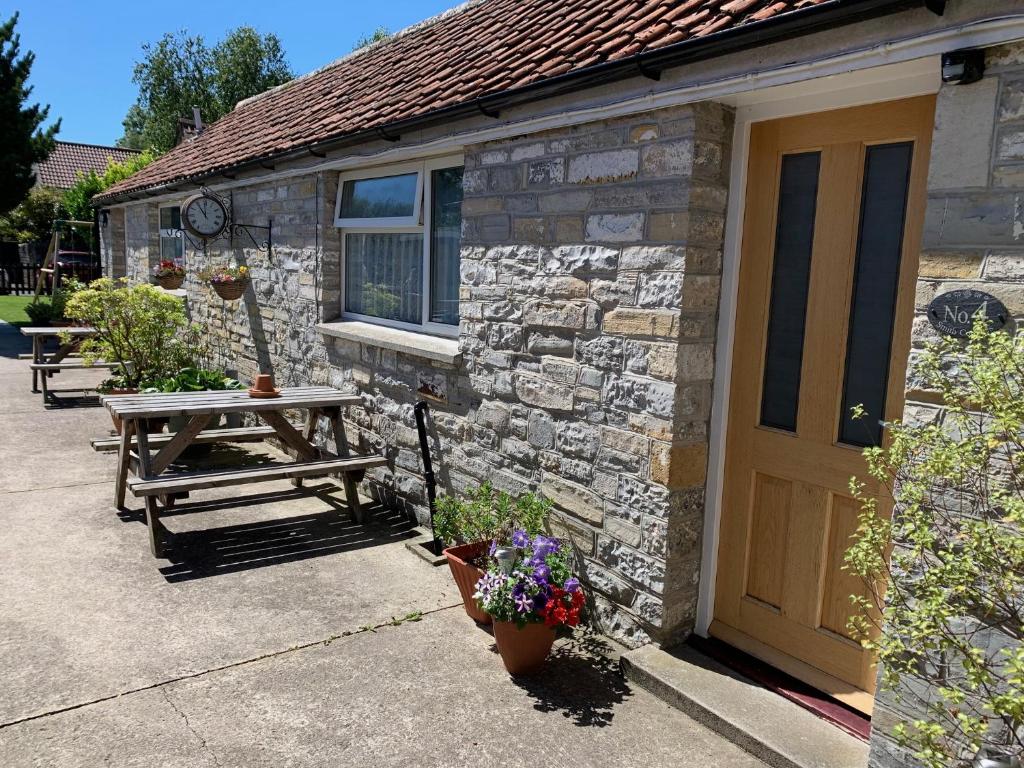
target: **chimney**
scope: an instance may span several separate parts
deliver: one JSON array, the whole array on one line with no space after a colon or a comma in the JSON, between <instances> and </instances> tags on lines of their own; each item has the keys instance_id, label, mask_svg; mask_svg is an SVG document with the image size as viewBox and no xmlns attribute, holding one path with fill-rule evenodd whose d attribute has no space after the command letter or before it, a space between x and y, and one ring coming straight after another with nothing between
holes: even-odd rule
<instances>
[{"instance_id":1,"label":"chimney","mask_svg":"<svg viewBox=\"0 0 1024 768\"><path fill-rule=\"evenodd\" d=\"M204 128L201 117L199 107L193 105L193 111L194 125L195 135L198 135L202 133Z\"/></svg>"}]
</instances>

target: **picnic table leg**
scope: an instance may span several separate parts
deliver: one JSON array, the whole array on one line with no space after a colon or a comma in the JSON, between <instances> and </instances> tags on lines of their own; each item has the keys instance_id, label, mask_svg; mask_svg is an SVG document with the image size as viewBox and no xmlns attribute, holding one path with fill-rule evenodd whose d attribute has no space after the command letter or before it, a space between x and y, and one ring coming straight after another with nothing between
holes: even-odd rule
<instances>
[{"instance_id":1,"label":"picnic table leg","mask_svg":"<svg viewBox=\"0 0 1024 768\"><path fill-rule=\"evenodd\" d=\"M333 408L328 411L335 442L336 452L339 457L346 457L351 454L340 408ZM357 522L361 524L365 523L365 514L359 501L357 485L351 473L345 471L342 475L342 480L347 502Z\"/></svg>"},{"instance_id":2,"label":"picnic table leg","mask_svg":"<svg viewBox=\"0 0 1024 768\"><path fill-rule=\"evenodd\" d=\"M134 433L135 425L134 420L123 420L121 439L119 450L117 473L115 485L115 504L118 509L124 508L127 479L130 467L131 457L131 439Z\"/></svg>"},{"instance_id":3,"label":"picnic table leg","mask_svg":"<svg viewBox=\"0 0 1024 768\"><path fill-rule=\"evenodd\" d=\"M316 429L320 414L320 409L312 408L308 412L307 418L302 433L302 438L312 445L314 440ZM292 485L297 488L302 487L303 483L303 478L291 478Z\"/></svg>"},{"instance_id":4,"label":"picnic table leg","mask_svg":"<svg viewBox=\"0 0 1024 768\"><path fill-rule=\"evenodd\" d=\"M146 517L152 555L159 558L164 556L166 534L166 530L159 518L159 506L157 498L152 495L145 495ZM151 458L149 453L148 436L145 430L145 424L136 425L136 435L139 457L139 475L147 479L152 477Z\"/></svg>"},{"instance_id":5,"label":"picnic table leg","mask_svg":"<svg viewBox=\"0 0 1024 768\"><path fill-rule=\"evenodd\" d=\"M32 335L32 356L33 364L38 364L42 362L40 350L40 337L36 335ZM38 371L35 369L32 370L32 393L39 393L38 380Z\"/></svg>"}]
</instances>

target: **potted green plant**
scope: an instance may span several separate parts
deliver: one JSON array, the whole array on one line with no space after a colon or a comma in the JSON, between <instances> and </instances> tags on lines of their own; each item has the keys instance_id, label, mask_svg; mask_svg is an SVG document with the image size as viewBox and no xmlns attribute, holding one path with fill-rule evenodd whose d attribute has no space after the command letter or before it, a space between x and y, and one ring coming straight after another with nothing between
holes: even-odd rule
<instances>
[{"instance_id":1,"label":"potted green plant","mask_svg":"<svg viewBox=\"0 0 1024 768\"><path fill-rule=\"evenodd\" d=\"M248 267L243 266L225 266L204 270L198 274L200 279L210 284L218 295L225 300L235 300L240 299L251 282Z\"/></svg>"},{"instance_id":2,"label":"potted green plant","mask_svg":"<svg viewBox=\"0 0 1024 768\"><path fill-rule=\"evenodd\" d=\"M478 488L470 491L464 499L445 494L436 501L434 523L435 534L446 546L443 552L447 560L453 577L460 591L467 614L479 623L490 624L490 617L473 599L475 586L487 566L490 550L495 541L507 541L515 530L522 529L532 535L541 534L550 506L550 501L530 493L515 498L504 492L496 492L488 482Z\"/></svg>"},{"instance_id":3,"label":"potted green plant","mask_svg":"<svg viewBox=\"0 0 1024 768\"><path fill-rule=\"evenodd\" d=\"M514 676L534 674L543 666L560 628L574 628L579 624L584 603L584 597L579 581L571 573L571 548L561 540L539 534L531 537L525 530L517 530L512 534L510 546L498 548L498 555L476 585L475 600L493 617L494 637L504 665L509 673Z\"/></svg>"},{"instance_id":4,"label":"potted green plant","mask_svg":"<svg viewBox=\"0 0 1024 768\"><path fill-rule=\"evenodd\" d=\"M153 269L154 278L159 285L166 290L176 290L182 287L185 275L185 270L183 266L172 260L161 260L157 266Z\"/></svg>"},{"instance_id":5,"label":"potted green plant","mask_svg":"<svg viewBox=\"0 0 1024 768\"><path fill-rule=\"evenodd\" d=\"M196 367L183 367L173 375L143 383L142 393L166 393L233 390L242 389L243 385L235 379L227 376L224 372ZM184 429L190 419L188 416L172 416L167 423L168 429L172 433ZM213 447L205 444L189 446L183 454L194 457L208 454ZM220 416L216 421L211 421L205 428L216 429L220 423Z\"/></svg>"}]
</instances>

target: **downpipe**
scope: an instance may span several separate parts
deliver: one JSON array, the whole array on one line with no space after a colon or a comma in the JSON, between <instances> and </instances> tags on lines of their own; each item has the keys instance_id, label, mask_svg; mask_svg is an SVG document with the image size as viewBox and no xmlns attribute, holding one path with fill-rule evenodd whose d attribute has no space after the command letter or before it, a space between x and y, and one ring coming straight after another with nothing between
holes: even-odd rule
<instances>
[{"instance_id":1,"label":"downpipe","mask_svg":"<svg viewBox=\"0 0 1024 768\"><path fill-rule=\"evenodd\" d=\"M431 454L426 429L426 415L429 411L429 404L425 401L418 401L414 407L414 412L423 467L423 473L429 509L429 522L431 537L429 548L434 555L441 555L442 545L435 534L434 525L436 490L436 481L432 466Z\"/></svg>"}]
</instances>

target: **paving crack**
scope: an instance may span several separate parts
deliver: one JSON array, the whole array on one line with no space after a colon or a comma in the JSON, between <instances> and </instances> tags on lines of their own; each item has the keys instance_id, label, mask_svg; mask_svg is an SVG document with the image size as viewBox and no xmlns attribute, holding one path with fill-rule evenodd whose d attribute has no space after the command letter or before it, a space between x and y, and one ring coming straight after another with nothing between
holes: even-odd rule
<instances>
[{"instance_id":1,"label":"paving crack","mask_svg":"<svg viewBox=\"0 0 1024 768\"><path fill-rule=\"evenodd\" d=\"M327 637L295 645L285 649L270 652L208 669L182 675L113 694L35 714L0 723L0 730L6 728L102 703L116 699L164 687L174 683L203 677L214 673L255 663L318 646L328 646L338 640L342 640L359 635L398 626L404 623L415 622L426 616L444 611L462 607L462 601L454 604L441 606L430 610L409 612L403 617L395 617L377 624L368 624Z\"/></svg>"},{"instance_id":2,"label":"paving crack","mask_svg":"<svg viewBox=\"0 0 1024 768\"><path fill-rule=\"evenodd\" d=\"M222 765L219 759L204 737L194 728L190 722L186 713L178 707L169 695L167 686L161 686L160 690L165 700L168 704L181 718L185 726L200 743L202 749L209 754L216 766Z\"/></svg>"}]
</instances>

